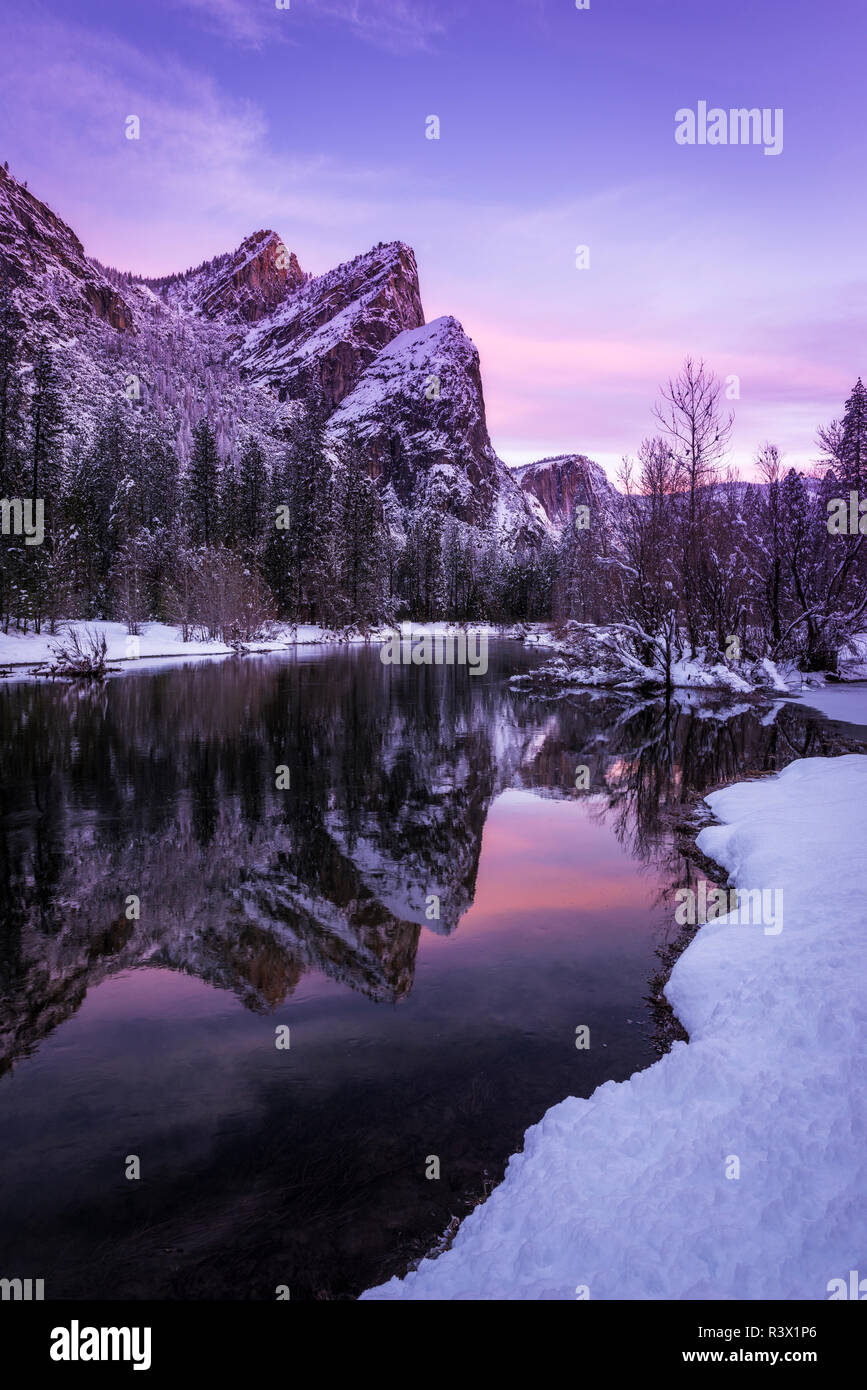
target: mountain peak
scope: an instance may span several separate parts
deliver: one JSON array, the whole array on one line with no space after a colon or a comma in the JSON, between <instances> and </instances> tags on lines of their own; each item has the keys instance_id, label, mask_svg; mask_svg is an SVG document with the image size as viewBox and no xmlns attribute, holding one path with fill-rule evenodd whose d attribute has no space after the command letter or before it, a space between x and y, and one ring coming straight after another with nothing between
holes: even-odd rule
<instances>
[{"instance_id":1,"label":"mountain peak","mask_svg":"<svg viewBox=\"0 0 867 1390\"><path fill-rule=\"evenodd\" d=\"M563 526L571 518L576 503L607 506L614 492L603 469L596 462L581 454L566 454L543 459L514 468L512 472L523 490L541 503L550 522L556 528Z\"/></svg>"},{"instance_id":2,"label":"mountain peak","mask_svg":"<svg viewBox=\"0 0 867 1390\"><path fill-rule=\"evenodd\" d=\"M312 389L318 389L331 410L353 389L362 372L382 348L403 331L420 327L424 322L414 253L408 245L398 241L381 244L321 275L309 278L264 322L253 324L237 357L247 375L281 394L302 395Z\"/></svg>"},{"instance_id":3,"label":"mountain peak","mask_svg":"<svg viewBox=\"0 0 867 1390\"><path fill-rule=\"evenodd\" d=\"M193 422L209 413L223 458L236 447L238 426L259 436L271 460L280 447L290 401L315 399L328 413L330 441L349 435L357 439L367 473L409 510L424 500L469 525L492 527L511 544L540 538L546 523L541 503L497 458L488 434L478 351L456 318L447 315L425 324L414 250L401 239L380 243L318 276L308 275L273 228L253 230L236 248L180 273L154 279L117 270L88 257L72 230L4 169L0 178L0 274L11 282L14 301L34 340L44 334L63 347L65 370L79 383L68 421L70 434L84 443L123 393L125 407L145 413L187 463ZM139 384L138 407L124 396L130 378Z\"/></svg>"},{"instance_id":4,"label":"mountain peak","mask_svg":"<svg viewBox=\"0 0 867 1390\"><path fill-rule=\"evenodd\" d=\"M289 251L277 233L269 229L260 229L247 237L234 252L224 253L186 273L142 281L174 307L208 318L252 324L267 316L307 280L294 252Z\"/></svg>"}]
</instances>

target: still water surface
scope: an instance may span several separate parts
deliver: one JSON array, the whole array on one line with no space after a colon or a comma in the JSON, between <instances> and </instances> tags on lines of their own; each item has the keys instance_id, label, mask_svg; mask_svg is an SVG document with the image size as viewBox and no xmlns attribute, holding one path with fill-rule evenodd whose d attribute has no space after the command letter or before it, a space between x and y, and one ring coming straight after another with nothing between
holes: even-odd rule
<instances>
[{"instance_id":1,"label":"still water surface","mask_svg":"<svg viewBox=\"0 0 867 1390\"><path fill-rule=\"evenodd\" d=\"M383 667L376 650L315 649L284 656L185 664L127 674L97 690L22 682L0 686L0 1275L46 1279L46 1297L273 1299L280 1284L296 1299L349 1297L408 1266L502 1176L507 1158L550 1105L651 1064L656 1054L648 994L671 930L673 889L696 875L676 837L698 794L740 775L772 770L799 756L863 750L867 730L790 703L769 712L674 708L589 694L547 704L509 691L506 677L536 660L521 645L495 642L485 678L461 669ZM590 768L590 792L575 790L576 766ZM590 1049L575 1048L578 1026L590 1027ZM140 1180L125 1177L130 1155L140 1159ZM277 789L278 766L290 769L290 788ZM139 920L126 916L132 895L140 901ZM285 1025L291 1046L274 1045ZM440 1179L426 1178L436 1155Z\"/></svg>"}]
</instances>

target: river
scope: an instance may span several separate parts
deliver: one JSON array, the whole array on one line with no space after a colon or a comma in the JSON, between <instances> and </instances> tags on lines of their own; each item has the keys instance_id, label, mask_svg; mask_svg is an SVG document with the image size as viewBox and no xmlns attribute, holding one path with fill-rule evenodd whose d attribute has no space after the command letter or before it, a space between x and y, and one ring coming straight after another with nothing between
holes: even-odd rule
<instances>
[{"instance_id":1,"label":"river","mask_svg":"<svg viewBox=\"0 0 867 1390\"><path fill-rule=\"evenodd\" d=\"M275 1299L279 1288L295 1299L350 1298L422 1257L501 1178L509 1155L550 1105L651 1064L665 1042L652 1000L678 944L672 893L701 871L689 851L696 798L723 782L780 768L795 757L867 750L867 730L827 693L823 713L793 702L768 707L664 704L589 693L547 703L509 691L508 676L540 660L517 643L494 641L484 677L459 667L384 667L375 648L311 648L280 656L162 664L90 687L18 681L0 686L0 1135L0 1276L45 1278L46 1298ZM575 789L581 766L590 787Z\"/></svg>"}]
</instances>

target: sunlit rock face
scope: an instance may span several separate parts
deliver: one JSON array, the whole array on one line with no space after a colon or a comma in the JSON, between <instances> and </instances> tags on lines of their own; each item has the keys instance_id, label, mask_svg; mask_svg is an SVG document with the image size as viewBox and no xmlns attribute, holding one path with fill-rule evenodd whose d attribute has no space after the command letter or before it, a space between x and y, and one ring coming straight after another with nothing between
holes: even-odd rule
<instances>
[{"instance_id":1,"label":"sunlit rock face","mask_svg":"<svg viewBox=\"0 0 867 1390\"><path fill-rule=\"evenodd\" d=\"M311 278L303 273L294 252L290 252L275 231L261 230L246 238L234 252L220 256L183 278L147 281L167 302L189 314L199 314L210 319L220 319L228 323L251 324L262 320Z\"/></svg>"},{"instance_id":2,"label":"sunlit rock face","mask_svg":"<svg viewBox=\"0 0 867 1390\"><path fill-rule=\"evenodd\" d=\"M419 328L400 333L375 357L331 418L330 431L335 441L352 430L366 455L369 473L384 485L391 485L399 501L409 506L421 495L462 520L480 526L494 525L513 536L527 537L541 532L539 517L492 448L488 433L478 351L455 318L445 316Z\"/></svg>"},{"instance_id":3,"label":"sunlit rock face","mask_svg":"<svg viewBox=\"0 0 867 1390\"><path fill-rule=\"evenodd\" d=\"M398 242L379 246L289 291L279 307L246 335L235 356L246 377L275 391L281 397L301 397L318 388L328 410L333 410L353 388L376 354L402 332L420 327L424 322L415 257L412 248Z\"/></svg>"},{"instance_id":4,"label":"sunlit rock face","mask_svg":"<svg viewBox=\"0 0 867 1390\"><path fill-rule=\"evenodd\" d=\"M612 487L602 467L583 455L571 454L541 460L513 469L514 475L521 488L540 503L549 522L555 529L560 529L570 521L577 505L589 506L592 514L609 516L616 513L622 496Z\"/></svg>"}]
</instances>

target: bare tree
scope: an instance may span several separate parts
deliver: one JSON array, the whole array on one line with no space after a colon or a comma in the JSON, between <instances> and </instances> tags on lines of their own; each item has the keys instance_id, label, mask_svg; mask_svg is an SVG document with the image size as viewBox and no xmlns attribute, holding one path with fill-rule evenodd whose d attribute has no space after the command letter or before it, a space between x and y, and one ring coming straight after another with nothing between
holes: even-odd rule
<instances>
[{"instance_id":1,"label":"bare tree","mask_svg":"<svg viewBox=\"0 0 867 1390\"><path fill-rule=\"evenodd\" d=\"M632 626L639 637L641 658L647 666L657 662L665 669L666 683L670 689L672 664L683 654L678 640L679 608L678 567L673 559L677 529L677 470L666 440L658 437L642 441L638 454L638 474L632 460L624 458L618 480L626 498L622 547L625 562L621 567L621 592L620 615L623 623Z\"/></svg>"},{"instance_id":2,"label":"bare tree","mask_svg":"<svg viewBox=\"0 0 867 1390\"><path fill-rule=\"evenodd\" d=\"M107 642L105 634L85 627L82 631L70 625L64 637L49 645L52 661L48 667L49 675L101 680L107 672Z\"/></svg>"},{"instance_id":3,"label":"bare tree","mask_svg":"<svg viewBox=\"0 0 867 1390\"><path fill-rule=\"evenodd\" d=\"M681 533L677 547L680 559L686 624L691 645L694 650L704 636L699 591L707 582L708 560L703 548L703 535L713 499L713 487L719 480L721 465L729 446L734 416L723 407L721 382L703 361L687 357L679 374L669 380L654 408L654 414L662 426L676 475L676 490L685 497L686 505L681 511Z\"/></svg>"},{"instance_id":4,"label":"bare tree","mask_svg":"<svg viewBox=\"0 0 867 1390\"><path fill-rule=\"evenodd\" d=\"M669 380L653 410L668 440L678 471L678 490L687 492L692 503L699 490L717 480L720 466L729 446L734 416L722 406L722 386L718 379L702 360L697 361L688 355L678 376Z\"/></svg>"},{"instance_id":5,"label":"bare tree","mask_svg":"<svg viewBox=\"0 0 867 1390\"><path fill-rule=\"evenodd\" d=\"M169 596L170 617L181 627L183 640L219 640L236 647L260 638L268 632L274 616L274 600L253 570L235 553L225 548L218 547L208 551L183 552L179 557L175 581Z\"/></svg>"}]
</instances>

